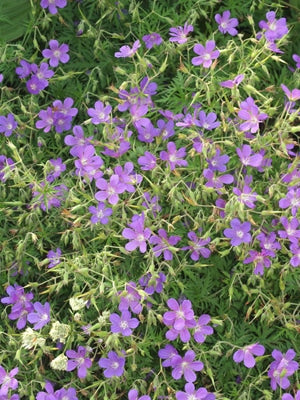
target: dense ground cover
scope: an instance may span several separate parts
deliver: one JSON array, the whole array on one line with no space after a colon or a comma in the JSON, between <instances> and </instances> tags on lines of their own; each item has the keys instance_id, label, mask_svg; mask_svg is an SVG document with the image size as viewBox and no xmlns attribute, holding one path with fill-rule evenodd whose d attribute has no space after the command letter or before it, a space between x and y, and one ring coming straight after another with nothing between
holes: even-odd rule
<instances>
[{"instance_id":1,"label":"dense ground cover","mask_svg":"<svg viewBox=\"0 0 300 400\"><path fill-rule=\"evenodd\" d=\"M297 2L235 1L151 1L43 0L16 3L2 19L8 28L2 30L0 77L1 100L0 109L0 399L74 400L89 399L169 400L266 399L299 400L300 308L299 282L300 251L299 70L300 66L299 29L300 10ZM21 15L25 23L15 20L15 30L12 21Z\"/></svg>"}]
</instances>

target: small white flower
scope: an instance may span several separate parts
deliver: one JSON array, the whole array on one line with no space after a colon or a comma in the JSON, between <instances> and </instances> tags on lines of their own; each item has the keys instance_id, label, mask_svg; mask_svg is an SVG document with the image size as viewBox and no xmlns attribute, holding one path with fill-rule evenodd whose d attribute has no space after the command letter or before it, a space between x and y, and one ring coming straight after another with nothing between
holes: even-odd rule
<instances>
[{"instance_id":1,"label":"small white flower","mask_svg":"<svg viewBox=\"0 0 300 400\"><path fill-rule=\"evenodd\" d=\"M63 354L61 354L55 358L50 362L50 366L52 369L66 371L68 359L68 357Z\"/></svg>"}]
</instances>

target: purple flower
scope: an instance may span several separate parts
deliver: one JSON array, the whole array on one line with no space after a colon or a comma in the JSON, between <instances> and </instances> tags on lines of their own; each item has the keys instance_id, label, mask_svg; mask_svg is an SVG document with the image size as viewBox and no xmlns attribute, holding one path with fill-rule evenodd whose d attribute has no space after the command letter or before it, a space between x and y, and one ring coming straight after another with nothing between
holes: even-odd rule
<instances>
[{"instance_id":1,"label":"purple flower","mask_svg":"<svg viewBox=\"0 0 300 400\"><path fill-rule=\"evenodd\" d=\"M119 310L121 311L125 311L129 309L130 308L133 313L138 314L142 311L142 305L140 304L141 298L141 296L136 288L136 284L134 282L130 282L128 283L127 283L125 288L125 292L121 293L120 298Z\"/></svg>"},{"instance_id":2,"label":"purple flower","mask_svg":"<svg viewBox=\"0 0 300 400\"><path fill-rule=\"evenodd\" d=\"M294 350L290 349L283 355L279 350L275 349L272 353L272 357L276 360L270 364L270 367L268 373L269 378L271 379L270 384L272 389L276 391L277 385L283 389L287 389L290 385L288 378L290 376L296 371L297 371L299 366L296 361L292 361L296 354Z\"/></svg>"},{"instance_id":3,"label":"purple flower","mask_svg":"<svg viewBox=\"0 0 300 400\"><path fill-rule=\"evenodd\" d=\"M300 90L298 89L294 89L291 91L283 84L281 84L281 87L284 92L289 100L292 102L294 102L300 99Z\"/></svg>"},{"instance_id":4,"label":"purple flower","mask_svg":"<svg viewBox=\"0 0 300 400\"><path fill-rule=\"evenodd\" d=\"M47 83L46 85L34 75L26 82L26 86L29 93L32 94L38 94L44 89L47 87Z\"/></svg>"},{"instance_id":5,"label":"purple flower","mask_svg":"<svg viewBox=\"0 0 300 400\"><path fill-rule=\"evenodd\" d=\"M232 89L233 87L237 86L242 82L244 78L244 74L239 74L241 75L237 75L233 80L228 80L220 82L219 83L220 86L223 87Z\"/></svg>"},{"instance_id":6,"label":"purple flower","mask_svg":"<svg viewBox=\"0 0 300 400\"><path fill-rule=\"evenodd\" d=\"M151 153L147 151L145 151L144 155L139 157L138 160L138 164L140 165L142 170L151 170L156 167L156 157Z\"/></svg>"},{"instance_id":7,"label":"purple flower","mask_svg":"<svg viewBox=\"0 0 300 400\"><path fill-rule=\"evenodd\" d=\"M172 361L174 356L178 355L178 352L172 345L168 344L165 347L165 348L159 350L158 354L161 359L166 360L162 362L162 366L165 367L169 367L172 365Z\"/></svg>"},{"instance_id":8,"label":"purple flower","mask_svg":"<svg viewBox=\"0 0 300 400\"><path fill-rule=\"evenodd\" d=\"M112 108L110 105L104 106L103 102L97 100L94 106L96 108L89 108L87 111L88 115L92 118L91 122L95 125L97 125L101 123L108 123L110 120L110 115Z\"/></svg>"},{"instance_id":9,"label":"purple flower","mask_svg":"<svg viewBox=\"0 0 300 400\"><path fill-rule=\"evenodd\" d=\"M202 343L206 340L206 336L209 335L213 334L214 330L212 327L207 325L210 321L211 319L210 315L206 314L202 314L199 318L196 324L194 332L194 338L197 343Z\"/></svg>"},{"instance_id":10,"label":"purple flower","mask_svg":"<svg viewBox=\"0 0 300 400\"><path fill-rule=\"evenodd\" d=\"M147 294L151 295L155 293L161 293L163 289L163 284L166 280L166 276L161 271L156 278L155 278L150 272L143 276L139 279L139 283L144 290Z\"/></svg>"},{"instance_id":11,"label":"purple flower","mask_svg":"<svg viewBox=\"0 0 300 400\"><path fill-rule=\"evenodd\" d=\"M113 351L108 352L108 358L101 358L98 363L101 368L105 368L104 373L105 378L110 378L114 376L121 376L124 372L125 358L121 356L117 356L119 355ZM121 352L124 353L125 355L125 352Z\"/></svg>"},{"instance_id":12,"label":"purple flower","mask_svg":"<svg viewBox=\"0 0 300 400\"><path fill-rule=\"evenodd\" d=\"M163 255L165 260L169 261L173 259L173 255L170 249L169 248L170 246L174 246L181 240L181 236L170 236L168 239L167 232L163 229L159 229L158 232L158 236L154 235L150 238L149 243L157 245L153 247L154 256L159 257L162 253Z\"/></svg>"},{"instance_id":13,"label":"purple flower","mask_svg":"<svg viewBox=\"0 0 300 400\"><path fill-rule=\"evenodd\" d=\"M297 229L299 225L299 220L295 217L292 218L291 221L288 221L287 217L281 217L280 220L281 223L285 229L286 230L279 230L278 233L281 238L289 239L291 243L298 243L300 236L300 230L297 230Z\"/></svg>"},{"instance_id":14,"label":"purple flower","mask_svg":"<svg viewBox=\"0 0 300 400\"><path fill-rule=\"evenodd\" d=\"M139 322L137 318L131 318L131 313L127 310L123 310L120 317L118 314L114 313L110 315L111 328L111 332L116 333L120 333L124 336L129 336L132 334L132 330L136 328L139 324Z\"/></svg>"},{"instance_id":15,"label":"purple flower","mask_svg":"<svg viewBox=\"0 0 300 400\"><path fill-rule=\"evenodd\" d=\"M78 346L77 351L77 352L73 350L68 350L67 349L66 354L69 359L67 363L67 371L72 371L77 368L78 369L77 373L79 378L81 379L86 377L87 373L87 369L91 367L92 366L92 362L90 358L86 357L87 352L86 348L82 346Z\"/></svg>"},{"instance_id":16,"label":"purple flower","mask_svg":"<svg viewBox=\"0 0 300 400\"><path fill-rule=\"evenodd\" d=\"M197 379L196 375L194 371L201 371L205 365L200 361L194 361L195 357L195 352L192 350L188 350L182 358L180 355L175 355L172 359L172 363L171 367L173 368L172 372L172 376L175 380L179 380L183 374L185 379L188 382L193 382Z\"/></svg>"},{"instance_id":17,"label":"purple flower","mask_svg":"<svg viewBox=\"0 0 300 400\"><path fill-rule=\"evenodd\" d=\"M184 300L180 305L176 300L172 298L167 301L168 307L173 311L167 311L163 316L163 323L171 328L166 334L166 338L170 340L175 340L179 334L182 342L188 342L190 339L190 334L188 330L189 328L193 328L196 324L194 317L194 313L192 309L192 303L188 300Z\"/></svg>"},{"instance_id":18,"label":"purple flower","mask_svg":"<svg viewBox=\"0 0 300 400\"><path fill-rule=\"evenodd\" d=\"M290 189L285 197L279 200L279 207L283 209L285 209L291 207L291 212L293 216L296 216L297 212L300 207L300 188L296 189Z\"/></svg>"},{"instance_id":19,"label":"purple flower","mask_svg":"<svg viewBox=\"0 0 300 400\"><path fill-rule=\"evenodd\" d=\"M41 0L40 5L41 7L45 9L48 8L50 13L52 14L56 14L58 12L57 8L64 8L67 4L67 0Z\"/></svg>"},{"instance_id":20,"label":"purple flower","mask_svg":"<svg viewBox=\"0 0 300 400\"><path fill-rule=\"evenodd\" d=\"M45 388L45 389L47 393L43 392L38 392L36 398L36 400L57 400L57 398L54 392L54 389L52 384L48 381L46 381Z\"/></svg>"},{"instance_id":21,"label":"purple flower","mask_svg":"<svg viewBox=\"0 0 300 400\"><path fill-rule=\"evenodd\" d=\"M31 302L34 296L31 292L27 293L24 292L24 288L16 284L13 286L8 286L6 290L9 297L5 297L1 299L1 303L6 304L12 304L11 313L7 316L11 320L17 320L17 328L22 330L25 326L27 321L27 317L29 312L33 311L33 305Z\"/></svg>"},{"instance_id":22,"label":"purple flower","mask_svg":"<svg viewBox=\"0 0 300 400\"><path fill-rule=\"evenodd\" d=\"M12 132L16 129L18 125L17 122L16 122L13 114L9 113L6 118L5 116L0 116L0 133L5 133L3 134L7 137L11 136Z\"/></svg>"},{"instance_id":23,"label":"purple flower","mask_svg":"<svg viewBox=\"0 0 300 400\"><path fill-rule=\"evenodd\" d=\"M60 114L62 114L66 117L73 117L77 115L78 111L79 110L75 107L72 107L74 103L74 101L72 98L68 97L63 101L63 103L59 100L55 100L53 103L54 110Z\"/></svg>"},{"instance_id":24,"label":"purple flower","mask_svg":"<svg viewBox=\"0 0 300 400\"><path fill-rule=\"evenodd\" d=\"M256 239L260 241L260 247L265 250L268 255L268 256L275 257L276 255L276 251L281 249L281 245L276 240L276 234L273 232L266 236L263 232L258 235L257 235Z\"/></svg>"},{"instance_id":25,"label":"purple flower","mask_svg":"<svg viewBox=\"0 0 300 400\"><path fill-rule=\"evenodd\" d=\"M124 169L121 165L116 166L114 170L115 174L119 176L119 181L125 185L125 190L130 193L136 192L135 191L135 187L132 185L136 184L140 184L142 181L142 176L134 172L134 164L131 162L126 162L124 166Z\"/></svg>"},{"instance_id":26,"label":"purple flower","mask_svg":"<svg viewBox=\"0 0 300 400\"><path fill-rule=\"evenodd\" d=\"M212 64L212 60L217 59L221 53L217 50L213 50L215 49L215 40L211 40L206 42L205 47L204 46L200 44L196 44L193 49L196 54L198 54L198 57L193 57L192 60L192 64L196 66L203 64L204 69L205 68L209 68Z\"/></svg>"},{"instance_id":27,"label":"purple flower","mask_svg":"<svg viewBox=\"0 0 300 400\"><path fill-rule=\"evenodd\" d=\"M32 206L36 207L38 203L43 211L47 211L54 207L60 207L61 203L65 198L68 191L68 188L64 185L58 185L53 187L49 186L48 182L41 182L39 186L39 190L33 190L34 205Z\"/></svg>"},{"instance_id":28,"label":"purple flower","mask_svg":"<svg viewBox=\"0 0 300 400\"><path fill-rule=\"evenodd\" d=\"M49 67L49 65L45 62L43 62L39 67L35 64L33 64L31 68L33 73L34 73L33 77L37 77L41 84L41 90L42 90L48 86L48 79L49 79L54 75L54 71L48 69Z\"/></svg>"},{"instance_id":29,"label":"purple flower","mask_svg":"<svg viewBox=\"0 0 300 400\"><path fill-rule=\"evenodd\" d=\"M51 107L48 107L47 110L41 110L38 115L40 119L40 120L37 121L35 125L37 129L44 129L42 130L46 133L49 132L52 127L54 124L54 115L53 111Z\"/></svg>"},{"instance_id":30,"label":"purple flower","mask_svg":"<svg viewBox=\"0 0 300 400\"><path fill-rule=\"evenodd\" d=\"M268 115L264 113L259 114L259 108L256 106L254 101L252 97L248 97L245 101L242 101L240 105L241 109L238 113L239 118L240 118L246 121L240 125L240 129L243 131L249 131L249 129L251 133L255 133L258 131L260 122L268 118Z\"/></svg>"},{"instance_id":31,"label":"purple flower","mask_svg":"<svg viewBox=\"0 0 300 400\"><path fill-rule=\"evenodd\" d=\"M167 140L167 139L175 134L174 127L174 121L172 120L168 120L167 122L161 119L160 118L157 122L157 126L159 130L159 135L161 136L163 140Z\"/></svg>"},{"instance_id":32,"label":"purple flower","mask_svg":"<svg viewBox=\"0 0 300 400\"><path fill-rule=\"evenodd\" d=\"M8 170L10 170L14 169L14 161L10 158L5 157L7 156L1 155L0 156L0 181L5 182L7 178L7 176L6 174Z\"/></svg>"},{"instance_id":33,"label":"purple flower","mask_svg":"<svg viewBox=\"0 0 300 400\"><path fill-rule=\"evenodd\" d=\"M56 251L52 250L50 250L47 254L47 258L48 258L50 262L49 263L48 268L52 268L61 263L60 257L62 253L60 248L57 248Z\"/></svg>"},{"instance_id":34,"label":"purple flower","mask_svg":"<svg viewBox=\"0 0 300 400\"><path fill-rule=\"evenodd\" d=\"M300 68L300 56L296 54L293 54L292 57L293 59L296 63L296 67L299 68Z\"/></svg>"},{"instance_id":35,"label":"purple flower","mask_svg":"<svg viewBox=\"0 0 300 400\"><path fill-rule=\"evenodd\" d=\"M35 312L30 312L28 315L28 321L32 324L34 324L33 328L34 330L38 330L40 329L50 322L50 305L47 301L43 306L40 302L35 302L33 305Z\"/></svg>"},{"instance_id":36,"label":"purple flower","mask_svg":"<svg viewBox=\"0 0 300 400\"><path fill-rule=\"evenodd\" d=\"M232 36L233 36L237 35L238 31L234 28L238 25L238 20L235 18L230 18L231 14L229 10L225 10L222 15L218 14L215 15L215 21L219 24L218 28L220 32L224 34L228 33Z\"/></svg>"},{"instance_id":37,"label":"purple flower","mask_svg":"<svg viewBox=\"0 0 300 400\"><path fill-rule=\"evenodd\" d=\"M142 142L150 143L153 142L155 137L159 135L159 129L155 128L152 123L148 118L141 118L141 119L135 122L135 128L137 129L138 135L138 140Z\"/></svg>"},{"instance_id":38,"label":"purple flower","mask_svg":"<svg viewBox=\"0 0 300 400\"><path fill-rule=\"evenodd\" d=\"M210 238L202 239L204 238L198 238L195 232L190 231L187 235L191 242L189 242L189 246L186 246L181 249L184 250L190 250L192 251L191 256L190 256L193 261L198 261L200 256L200 255L205 258L209 258L210 254L211 254L210 250L204 247L206 245L210 242Z\"/></svg>"},{"instance_id":39,"label":"purple flower","mask_svg":"<svg viewBox=\"0 0 300 400\"><path fill-rule=\"evenodd\" d=\"M168 142L167 147L167 153L166 151L162 151L160 152L160 156L161 160L166 161L170 167L171 171L175 169L176 165L180 166L184 166L183 167L188 165L187 161L182 159L186 154L186 152L185 147L183 147L178 150L177 151L176 146L174 142Z\"/></svg>"},{"instance_id":40,"label":"purple flower","mask_svg":"<svg viewBox=\"0 0 300 400\"><path fill-rule=\"evenodd\" d=\"M96 200L101 202L107 199L107 200L111 205L115 205L119 201L119 197L118 195L124 192L126 188L124 184L120 182L119 177L119 176L115 174L110 177L110 181L108 183L105 179L101 178L96 180L96 186L101 190L97 192L96 192L95 196Z\"/></svg>"},{"instance_id":41,"label":"purple flower","mask_svg":"<svg viewBox=\"0 0 300 400\"><path fill-rule=\"evenodd\" d=\"M184 27L181 26L175 27L170 28L169 33L171 37L170 37L169 41L172 42L176 42L180 44L187 42L187 35L191 32L193 32L193 27L192 25L188 25L188 22L185 22Z\"/></svg>"},{"instance_id":42,"label":"purple flower","mask_svg":"<svg viewBox=\"0 0 300 400\"><path fill-rule=\"evenodd\" d=\"M239 188L234 187L233 189L233 193L237 196L237 200L241 203L252 209L255 208L255 203L257 200L257 193L252 191L251 187L245 184L241 191Z\"/></svg>"},{"instance_id":43,"label":"purple flower","mask_svg":"<svg viewBox=\"0 0 300 400\"><path fill-rule=\"evenodd\" d=\"M154 105L153 100L152 102L151 96L156 94L157 86L156 82L151 82L148 77L144 77L140 83L140 88L138 87L131 88L129 93L125 90L119 90L119 95L120 99L124 100L124 102L118 105L118 110L122 112L126 111L129 107L135 104L140 105L147 105L153 107Z\"/></svg>"},{"instance_id":44,"label":"purple flower","mask_svg":"<svg viewBox=\"0 0 300 400\"><path fill-rule=\"evenodd\" d=\"M5 370L1 365L0 367L0 382L1 386L0 391L0 396L7 396L9 389L15 390L18 386L18 382L16 378L13 377L19 372L18 367L14 368L8 373L7 374Z\"/></svg>"},{"instance_id":45,"label":"purple flower","mask_svg":"<svg viewBox=\"0 0 300 400\"><path fill-rule=\"evenodd\" d=\"M217 115L215 113L211 112L206 115L207 114L203 111L200 111L199 114L198 119L199 123L198 126L210 131L220 126L220 122L215 120L218 118L217 117Z\"/></svg>"},{"instance_id":46,"label":"purple flower","mask_svg":"<svg viewBox=\"0 0 300 400\"><path fill-rule=\"evenodd\" d=\"M145 43L145 45L147 49L151 49L154 45L160 45L163 41L162 37L157 33L153 32L153 33L146 35L144 35L142 39Z\"/></svg>"},{"instance_id":47,"label":"purple flower","mask_svg":"<svg viewBox=\"0 0 300 400\"><path fill-rule=\"evenodd\" d=\"M172 111L168 110L158 110L160 114L164 116L166 119L175 121L181 119L183 116L183 114L178 114L174 115L174 113Z\"/></svg>"},{"instance_id":48,"label":"purple flower","mask_svg":"<svg viewBox=\"0 0 300 400\"><path fill-rule=\"evenodd\" d=\"M264 268L268 268L271 266L271 262L268 257L269 257L269 253L268 251L263 249L261 252L259 252L255 250L249 250L249 257L245 259L244 259L243 263L245 264L254 263L255 267L253 273L256 275L260 274L262 276L264 273Z\"/></svg>"},{"instance_id":49,"label":"purple flower","mask_svg":"<svg viewBox=\"0 0 300 400\"><path fill-rule=\"evenodd\" d=\"M117 52L113 55L117 58L123 58L132 57L136 52L141 45L139 40L136 40L131 48L127 45L122 46L119 50L119 52Z\"/></svg>"},{"instance_id":50,"label":"purple flower","mask_svg":"<svg viewBox=\"0 0 300 400\"><path fill-rule=\"evenodd\" d=\"M283 395L281 400L300 400L300 390L298 390L295 395L294 397L290 394L285 394L287 393L283 394Z\"/></svg>"},{"instance_id":51,"label":"purple flower","mask_svg":"<svg viewBox=\"0 0 300 400\"><path fill-rule=\"evenodd\" d=\"M176 399L179 400L215 400L215 395L211 393L209 393L206 389L202 387L198 389L195 389L195 387L193 383L190 382L185 384L185 392L179 391L176 392Z\"/></svg>"},{"instance_id":52,"label":"purple flower","mask_svg":"<svg viewBox=\"0 0 300 400\"><path fill-rule=\"evenodd\" d=\"M225 172L226 170L227 169L225 164L227 164L230 159L230 158L227 154L223 155L221 155L221 151L217 147L215 155L211 158L207 160L209 167L210 170L213 171Z\"/></svg>"},{"instance_id":53,"label":"purple flower","mask_svg":"<svg viewBox=\"0 0 300 400\"><path fill-rule=\"evenodd\" d=\"M206 187L209 187L219 189L223 187L223 184L228 184L232 183L234 179L232 175L231 174L227 174L220 176L215 176L214 172L212 170L208 169L204 169L203 174L203 175L207 180L207 182L205 184Z\"/></svg>"},{"instance_id":54,"label":"purple flower","mask_svg":"<svg viewBox=\"0 0 300 400\"><path fill-rule=\"evenodd\" d=\"M150 196L149 192L144 192L143 197L145 200L141 205L147 209L151 210L153 217L156 218L157 214L157 212L160 212L162 208L161 207L158 202L159 201L159 197L157 196L153 196L151 199L151 194Z\"/></svg>"},{"instance_id":55,"label":"purple flower","mask_svg":"<svg viewBox=\"0 0 300 400\"><path fill-rule=\"evenodd\" d=\"M285 18L281 18L278 20L276 20L276 13L273 11L269 11L271 12L266 13L267 22L263 20L259 22L259 25L260 29L264 29L265 30L264 34L267 41L272 42L275 40L281 39L284 35L288 33L288 28L286 24L286 20Z\"/></svg>"},{"instance_id":56,"label":"purple flower","mask_svg":"<svg viewBox=\"0 0 300 400\"><path fill-rule=\"evenodd\" d=\"M60 46L57 40L51 40L50 39L49 44L50 49L46 49L42 51L43 58L50 59L49 63L51 67L57 67L59 63L59 62L64 63L64 64L68 62L70 58L68 54L67 54L69 50L69 46L66 44L61 44Z\"/></svg>"},{"instance_id":57,"label":"purple flower","mask_svg":"<svg viewBox=\"0 0 300 400\"><path fill-rule=\"evenodd\" d=\"M71 129L72 117L76 116L78 112L78 108L71 108L74 102L72 98L66 98L63 103L59 100L55 100L53 103L53 107L48 107L47 110L41 110L39 113L40 120L36 122L36 126L39 130L45 128L43 132L49 132L54 125L57 133L62 133L63 131Z\"/></svg>"},{"instance_id":58,"label":"purple flower","mask_svg":"<svg viewBox=\"0 0 300 400\"><path fill-rule=\"evenodd\" d=\"M32 71L31 66L32 65L25 60L21 60L20 63L21 66L16 68L15 73L20 76L18 77L21 79L28 77Z\"/></svg>"},{"instance_id":59,"label":"purple flower","mask_svg":"<svg viewBox=\"0 0 300 400\"><path fill-rule=\"evenodd\" d=\"M51 183L52 182L61 175L62 172L66 170L66 164L63 163L61 158L57 158L59 159L50 159L49 161L53 167L53 171L48 174L46 178L47 181Z\"/></svg>"},{"instance_id":60,"label":"purple flower","mask_svg":"<svg viewBox=\"0 0 300 400\"><path fill-rule=\"evenodd\" d=\"M128 393L128 400L151 400L151 399L148 395L144 395L140 397L138 397L138 391L135 389L131 389Z\"/></svg>"},{"instance_id":61,"label":"purple flower","mask_svg":"<svg viewBox=\"0 0 300 400\"><path fill-rule=\"evenodd\" d=\"M248 368L253 368L255 365L255 360L253 356L253 355L257 356L261 356L265 353L265 349L264 346L260 345L259 343L255 343L255 344L248 345L243 348L236 351L233 356L233 360L237 363L241 363L243 361L245 366Z\"/></svg>"},{"instance_id":62,"label":"purple flower","mask_svg":"<svg viewBox=\"0 0 300 400\"><path fill-rule=\"evenodd\" d=\"M152 233L150 228L145 228L144 225L145 218L143 213L140 215L134 215L132 218L132 222L127 226L131 227L123 229L122 234L123 238L129 239L129 241L125 246L126 251L132 251L139 247L140 253L145 253L147 249L147 245L146 241L150 238Z\"/></svg>"},{"instance_id":63,"label":"purple flower","mask_svg":"<svg viewBox=\"0 0 300 400\"><path fill-rule=\"evenodd\" d=\"M72 146L70 152L72 156L77 157L79 154L79 149L83 148L90 144L90 143L93 138L94 137L85 138L84 136L84 132L81 126L77 125L73 127L73 134L74 136L71 135L67 135L64 140L65 144L69 145L67 146Z\"/></svg>"},{"instance_id":64,"label":"purple flower","mask_svg":"<svg viewBox=\"0 0 300 400\"><path fill-rule=\"evenodd\" d=\"M292 243L290 246L290 250L293 254L293 256L292 258L291 256L290 263L294 268L300 266L300 248L297 243Z\"/></svg>"},{"instance_id":65,"label":"purple flower","mask_svg":"<svg viewBox=\"0 0 300 400\"><path fill-rule=\"evenodd\" d=\"M98 203L97 207L91 206L89 208L90 213L93 214L91 218L91 223L94 224L98 223L99 222L104 225L108 223L109 222L109 218L108 217L112 215L112 210L111 208L107 208L105 207L105 203L100 203L102 202Z\"/></svg>"},{"instance_id":66,"label":"purple flower","mask_svg":"<svg viewBox=\"0 0 300 400\"><path fill-rule=\"evenodd\" d=\"M251 235L249 232L251 228L251 226L250 222L247 222L241 223L239 219L238 218L234 218L230 223L232 229L226 228L223 233L226 237L231 239L231 245L234 246L238 246L242 243L249 243L251 240Z\"/></svg>"},{"instance_id":67,"label":"purple flower","mask_svg":"<svg viewBox=\"0 0 300 400\"><path fill-rule=\"evenodd\" d=\"M252 150L250 145L243 145L242 148L236 148L236 151L240 159L240 160L244 166L248 166L257 167L261 165L263 159L262 155L258 153L254 154L252 154Z\"/></svg>"},{"instance_id":68,"label":"purple flower","mask_svg":"<svg viewBox=\"0 0 300 400\"><path fill-rule=\"evenodd\" d=\"M78 400L77 396L76 395L76 389L72 387L68 389L63 388L56 391L55 390L55 395L57 399L58 400Z\"/></svg>"}]
</instances>

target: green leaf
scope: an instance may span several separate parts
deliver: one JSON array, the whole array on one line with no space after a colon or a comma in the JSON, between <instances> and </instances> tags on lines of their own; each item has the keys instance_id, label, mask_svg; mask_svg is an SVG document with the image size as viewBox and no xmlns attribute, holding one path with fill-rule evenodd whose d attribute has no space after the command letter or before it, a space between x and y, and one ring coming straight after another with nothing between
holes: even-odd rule
<instances>
[{"instance_id":1,"label":"green leaf","mask_svg":"<svg viewBox=\"0 0 300 400\"><path fill-rule=\"evenodd\" d=\"M0 38L5 42L11 41L17 39L26 32L27 26L31 12L31 5L30 0L1 0L0 5Z\"/></svg>"}]
</instances>

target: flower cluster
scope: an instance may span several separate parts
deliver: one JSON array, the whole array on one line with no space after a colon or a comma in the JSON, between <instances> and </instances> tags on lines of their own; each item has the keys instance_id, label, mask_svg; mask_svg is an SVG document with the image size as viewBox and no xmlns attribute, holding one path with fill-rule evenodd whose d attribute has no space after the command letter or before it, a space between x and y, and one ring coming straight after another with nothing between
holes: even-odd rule
<instances>
[{"instance_id":1,"label":"flower cluster","mask_svg":"<svg viewBox=\"0 0 300 400\"><path fill-rule=\"evenodd\" d=\"M41 110L38 115L40 119L36 123L36 129L42 129L46 133L50 131L53 126L58 134L71 129L72 122L73 118L77 115L78 109L73 107L74 100L68 97L64 101L56 100L52 103L52 107L48 107L47 110Z\"/></svg>"}]
</instances>

